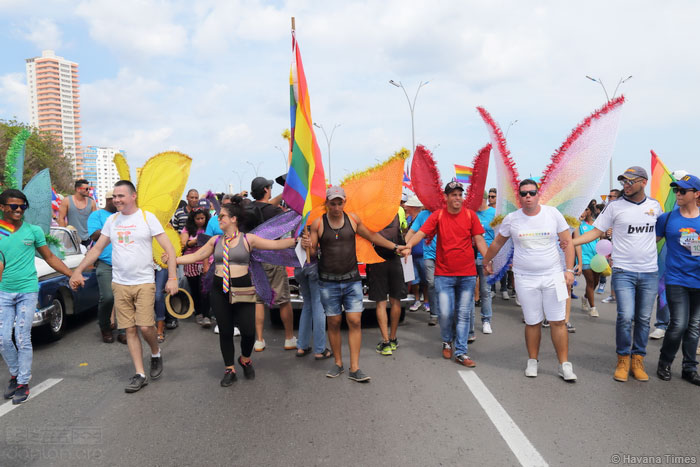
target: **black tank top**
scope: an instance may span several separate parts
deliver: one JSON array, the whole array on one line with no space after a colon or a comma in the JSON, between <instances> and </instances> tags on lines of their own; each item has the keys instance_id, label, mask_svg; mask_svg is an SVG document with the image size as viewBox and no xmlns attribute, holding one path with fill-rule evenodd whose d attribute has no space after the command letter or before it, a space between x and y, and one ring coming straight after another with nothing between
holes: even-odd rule
<instances>
[{"instance_id":1,"label":"black tank top","mask_svg":"<svg viewBox=\"0 0 700 467\"><path fill-rule=\"evenodd\" d=\"M353 230L351 222L347 214L343 213L344 219L344 225L339 229L332 229L329 224L326 213L322 216L324 229L323 233L319 241L320 245L319 274L319 279L326 281L341 282L347 282L361 280L357 264L355 237L355 231Z\"/></svg>"}]
</instances>

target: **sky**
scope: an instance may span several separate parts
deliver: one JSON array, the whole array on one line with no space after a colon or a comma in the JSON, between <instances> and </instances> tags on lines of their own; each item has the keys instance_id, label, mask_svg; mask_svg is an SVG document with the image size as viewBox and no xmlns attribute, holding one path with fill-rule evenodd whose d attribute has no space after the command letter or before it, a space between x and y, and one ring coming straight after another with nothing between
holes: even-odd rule
<instances>
[{"instance_id":1,"label":"sky","mask_svg":"<svg viewBox=\"0 0 700 467\"><path fill-rule=\"evenodd\" d=\"M650 150L654 149L670 169L700 173L696 147L700 73L698 56L700 4L692 1L659 2L649 1L417 1L312 1L200 0L194 1L112 0L0 0L0 118L29 122L25 61L47 49L79 64L83 145L114 146L125 150L133 171L158 152L177 149L194 159L188 185L203 190L247 189L256 174L272 179L286 171L287 142L280 135L289 126L289 70L292 57L290 19L296 17L296 31L308 82L313 120L329 132L337 124L331 144L330 181L336 183L349 174L382 162L402 147L411 147L411 115L405 94L388 80L402 83L412 99L423 81L414 107L415 141L432 150L445 182L454 175L453 164L469 165L480 147L489 142L487 130L475 107L484 106L508 134L508 145L521 176L540 176L551 156L580 121L607 102L602 87L584 76L600 78L611 96L620 78L633 77L618 88L626 97L613 160L614 175L635 164L650 169ZM322 131L316 130L328 178L328 148ZM606 173L599 193L608 191L608 167L591 167ZM489 173L488 185L495 185L495 174Z\"/></svg>"}]
</instances>

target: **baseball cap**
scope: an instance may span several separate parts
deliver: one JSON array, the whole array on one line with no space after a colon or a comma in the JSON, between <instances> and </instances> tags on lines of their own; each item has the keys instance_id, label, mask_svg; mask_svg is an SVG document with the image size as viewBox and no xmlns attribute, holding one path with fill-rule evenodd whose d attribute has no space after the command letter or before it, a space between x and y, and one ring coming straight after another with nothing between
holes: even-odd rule
<instances>
[{"instance_id":1,"label":"baseball cap","mask_svg":"<svg viewBox=\"0 0 700 467\"><path fill-rule=\"evenodd\" d=\"M200 199L198 202L198 207L200 208L204 208L208 209L210 207L209 202L208 200L204 199Z\"/></svg>"},{"instance_id":2,"label":"baseball cap","mask_svg":"<svg viewBox=\"0 0 700 467\"><path fill-rule=\"evenodd\" d=\"M413 195L408 198L405 205L407 207L422 207L423 205L417 196Z\"/></svg>"},{"instance_id":3,"label":"baseball cap","mask_svg":"<svg viewBox=\"0 0 700 467\"><path fill-rule=\"evenodd\" d=\"M700 179L693 175L686 175L678 180L670 184L671 187L677 187L685 189L692 189L700 191Z\"/></svg>"},{"instance_id":4,"label":"baseball cap","mask_svg":"<svg viewBox=\"0 0 700 467\"><path fill-rule=\"evenodd\" d=\"M258 191L266 187L271 187L274 183L274 181L272 180L267 179L263 177L257 177L252 180L251 185L251 191Z\"/></svg>"},{"instance_id":5,"label":"baseball cap","mask_svg":"<svg viewBox=\"0 0 700 467\"><path fill-rule=\"evenodd\" d=\"M332 200L337 198L341 198L342 200L346 200L346 195L344 190L342 187L338 186L332 186L327 189L326 194L326 199L328 200Z\"/></svg>"},{"instance_id":6,"label":"baseball cap","mask_svg":"<svg viewBox=\"0 0 700 467\"><path fill-rule=\"evenodd\" d=\"M105 195L105 199L108 199L113 198L113 191L111 190L109 191L107 191Z\"/></svg>"},{"instance_id":7,"label":"baseball cap","mask_svg":"<svg viewBox=\"0 0 700 467\"><path fill-rule=\"evenodd\" d=\"M453 191L458 189L464 192L464 190L463 186L460 182L454 181L450 181L452 182L447 183L445 187L444 192L445 194L449 194Z\"/></svg>"},{"instance_id":8,"label":"baseball cap","mask_svg":"<svg viewBox=\"0 0 700 467\"><path fill-rule=\"evenodd\" d=\"M643 178L648 180L648 175L645 169L639 166L633 166L625 170L623 174L619 175L617 178L618 181L624 179L631 180L637 178Z\"/></svg>"}]
</instances>

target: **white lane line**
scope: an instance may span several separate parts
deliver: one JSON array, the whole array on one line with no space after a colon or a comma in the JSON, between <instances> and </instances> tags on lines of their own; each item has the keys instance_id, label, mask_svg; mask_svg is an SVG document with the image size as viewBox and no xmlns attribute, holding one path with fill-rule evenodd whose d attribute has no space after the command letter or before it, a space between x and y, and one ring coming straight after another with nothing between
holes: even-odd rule
<instances>
[{"instance_id":1,"label":"white lane line","mask_svg":"<svg viewBox=\"0 0 700 467\"><path fill-rule=\"evenodd\" d=\"M62 381L62 378L50 378L33 387L30 385L30 393L29 397L27 401L28 403L33 398ZM13 405L11 400L0 406L0 418L21 405L23 404Z\"/></svg>"},{"instance_id":2,"label":"white lane line","mask_svg":"<svg viewBox=\"0 0 700 467\"><path fill-rule=\"evenodd\" d=\"M521 465L526 466L548 466L548 464L523 433L502 406L484 384L474 371L458 371L461 377L503 438L517 458Z\"/></svg>"}]
</instances>

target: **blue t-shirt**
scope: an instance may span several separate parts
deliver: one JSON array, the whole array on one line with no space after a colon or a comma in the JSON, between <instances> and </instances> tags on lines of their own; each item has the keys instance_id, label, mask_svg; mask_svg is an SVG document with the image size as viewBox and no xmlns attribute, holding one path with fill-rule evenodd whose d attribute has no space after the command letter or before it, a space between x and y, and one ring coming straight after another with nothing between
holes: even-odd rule
<instances>
[{"instance_id":1,"label":"blue t-shirt","mask_svg":"<svg viewBox=\"0 0 700 467\"><path fill-rule=\"evenodd\" d=\"M211 236L220 235L224 235L219 226L218 219L218 215L212 215L207 225L205 232L206 235Z\"/></svg>"},{"instance_id":2,"label":"blue t-shirt","mask_svg":"<svg viewBox=\"0 0 700 467\"><path fill-rule=\"evenodd\" d=\"M589 243L581 245L582 255L582 261L583 265L588 265L593 257L597 254L596 247L598 240L597 239ZM586 223L585 221L581 221L579 228L579 234L582 235L594 228L593 226Z\"/></svg>"},{"instance_id":3,"label":"blue t-shirt","mask_svg":"<svg viewBox=\"0 0 700 467\"><path fill-rule=\"evenodd\" d=\"M88 218L87 227L88 237L98 230L102 230L106 221L113 213L110 212L104 209L100 209L92 212ZM98 259L112 266L112 246L110 242L103 250Z\"/></svg>"},{"instance_id":4,"label":"blue t-shirt","mask_svg":"<svg viewBox=\"0 0 700 467\"><path fill-rule=\"evenodd\" d=\"M485 210L481 211L477 211L476 213L485 232L484 231L483 237L486 243L487 247L490 246L495 236L494 231L490 224L495 217L496 209L488 206ZM483 259L480 253L477 252L477 259Z\"/></svg>"},{"instance_id":5,"label":"blue t-shirt","mask_svg":"<svg viewBox=\"0 0 700 467\"><path fill-rule=\"evenodd\" d=\"M681 215L679 209L662 214L658 219L656 225L656 236L665 237L667 247L665 280L666 284L678 285L693 288L700 288L700 256L692 257L689 244L700 241L698 234L700 230L700 216L695 218L686 218Z\"/></svg>"},{"instance_id":6,"label":"blue t-shirt","mask_svg":"<svg viewBox=\"0 0 700 467\"><path fill-rule=\"evenodd\" d=\"M431 243L428 245L426 245L423 240L423 257L426 259L431 259L435 260L436 256L437 235L435 235ZM423 225L430 216L430 211L426 210L422 210L417 216L410 229L415 232L418 232Z\"/></svg>"}]
</instances>

